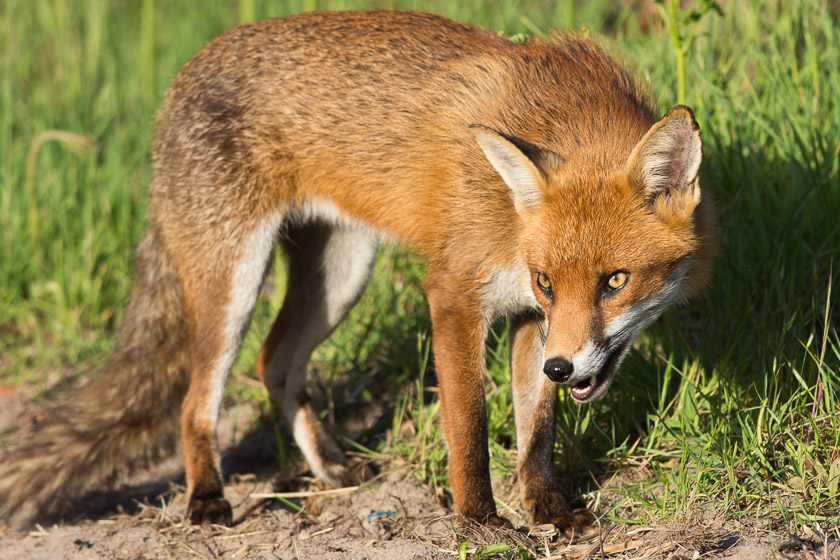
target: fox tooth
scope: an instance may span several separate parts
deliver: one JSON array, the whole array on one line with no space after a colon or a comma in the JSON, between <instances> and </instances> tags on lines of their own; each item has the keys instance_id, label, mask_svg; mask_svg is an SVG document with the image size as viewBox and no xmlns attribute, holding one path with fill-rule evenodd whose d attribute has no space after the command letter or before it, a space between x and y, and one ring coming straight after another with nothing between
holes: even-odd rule
<instances>
[{"instance_id":1,"label":"fox tooth","mask_svg":"<svg viewBox=\"0 0 840 560\"><path fill-rule=\"evenodd\" d=\"M591 386L595 386L597 382L597 376L594 374L590 376L589 381L589 385Z\"/></svg>"}]
</instances>

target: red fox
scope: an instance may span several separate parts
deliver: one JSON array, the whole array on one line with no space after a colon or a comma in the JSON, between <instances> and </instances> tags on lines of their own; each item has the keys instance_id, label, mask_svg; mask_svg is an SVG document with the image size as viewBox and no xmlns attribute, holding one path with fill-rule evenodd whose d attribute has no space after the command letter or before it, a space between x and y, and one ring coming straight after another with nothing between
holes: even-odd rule
<instances>
[{"instance_id":1,"label":"red fox","mask_svg":"<svg viewBox=\"0 0 840 560\"><path fill-rule=\"evenodd\" d=\"M559 383L569 386L571 397L582 404L604 396L635 336L670 304L698 292L708 276L713 248L713 210L697 179L702 156L699 129L691 109L679 105L657 120L645 93L591 41L565 34L521 43L434 15L409 11L311 12L232 28L208 44L176 75L158 119L147 229L136 252L135 280L115 351L99 375L72 401L58 408L24 443L0 460L0 508L10 512L29 501L48 508L88 490L171 441L179 418L186 474L189 518L193 523L231 524L231 508L224 495L215 430L225 381L235 359L277 240L289 259L288 290L283 304L255 366L314 474L336 487L352 481L343 453L320 422L304 385L311 351L340 323L365 287L379 240L388 239L412 246L428 268L426 290L433 328L433 349L455 511L491 526L506 523L497 513L491 487L483 381L487 327L499 317L511 317L513 393L521 500L533 523L552 523L571 536L591 531L595 516L586 510L569 511L553 472L554 413Z\"/></svg>"}]
</instances>

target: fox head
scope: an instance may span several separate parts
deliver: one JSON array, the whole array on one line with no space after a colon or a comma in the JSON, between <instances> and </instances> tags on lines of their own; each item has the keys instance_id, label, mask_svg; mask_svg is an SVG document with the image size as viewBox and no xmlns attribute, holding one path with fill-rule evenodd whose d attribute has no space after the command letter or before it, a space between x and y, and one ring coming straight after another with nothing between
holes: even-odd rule
<instances>
[{"instance_id":1,"label":"fox head","mask_svg":"<svg viewBox=\"0 0 840 560\"><path fill-rule=\"evenodd\" d=\"M704 220L698 174L701 158L700 130L689 107L674 107L647 131L622 164L600 169L590 159L585 162L565 159L528 143L481 126L471 126L471 132L491 164L512 191L515 208L522 222L522 249L531 273L533 292L546 317L544 373L553 381L570 385L572 398L583 403L605 395L634 338L672 302L685 299L703 285L706 273Z\"/></svg>"}]
</instances>

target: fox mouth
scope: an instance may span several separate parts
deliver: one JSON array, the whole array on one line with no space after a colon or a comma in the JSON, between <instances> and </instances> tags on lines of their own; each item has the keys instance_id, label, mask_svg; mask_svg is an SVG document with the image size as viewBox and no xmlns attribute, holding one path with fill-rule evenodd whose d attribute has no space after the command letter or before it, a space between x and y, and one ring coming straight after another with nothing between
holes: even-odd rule
<instances>
[{"instance_id":1,"label":"fox mouth","mask_svg":"<svg viewBox=\"0 0 840 560\"><path fill-rule=\"evenodd\" d=\"M629 341L617 347L607 358L600 370L595 374L572 385L570 391L572 398L579 403L589 402L597 399L603 396L609 388L621 361L629 346Z\"/></svg>"}]
</instances>

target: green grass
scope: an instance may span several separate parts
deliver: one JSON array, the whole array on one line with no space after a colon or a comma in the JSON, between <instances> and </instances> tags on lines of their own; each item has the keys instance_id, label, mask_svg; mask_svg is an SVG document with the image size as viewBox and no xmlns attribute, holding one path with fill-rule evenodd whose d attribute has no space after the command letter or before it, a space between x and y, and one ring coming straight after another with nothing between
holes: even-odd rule
<instances>
[{"instance_id":1,"label":"green grass","mask_svg":"<svg viewBox=\"0 0 840 560\"><path fill-rule=\"evenodd\" d=\"M670 312L646 334L628 358L608 398L590 406L577 407L562 395L558 415L557 464L572 490L597 478L604 487L588 494L609 517L643 524L684 517L696 509L715 509L729 517L756 516L776 528L795 530L796 524L838 526L840 467L840 346L837 300L840 264L840 15L815 0L786 2L731 1L702 21L685 55L686 103L695 109L704 139L704 175L720 211L720 249L713 281L702 300ZM85 0L9 1L0 4L0 316L0 385L28 384L43 387L95 371L112 342L130 283L131 251L143 229L154 116L165 86L189 57L215 34L237 22L317 8L371 7L369 3L346 0L281 2L252 0L210 2ZM429 386L429 322L421 290L422 270L407 251L390 249L379 259L374 279L352 316L316 354L313 385L333 399L336 382L347 399L363 400L383 396L375 387L384 382L396 411L391 423L395 435L379 444L380 451L406 459L421 478L446 490L445 448L438 428L436 393ZM662 112L677 102L677 59L664 20L655 15L642 22L637 11L608 2L382 2L375 6L426 9L513 35L540 33L557 26L584 27L648 83ZM493 473L510 476L515 460L505 323L496 326L488 346L488 409ZM282 297L268 294L262 299L234 376L253 375L250 364ZM634 482L611 483L614 472L636 471Z\"/></svg>"}]
</instances>

